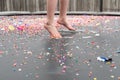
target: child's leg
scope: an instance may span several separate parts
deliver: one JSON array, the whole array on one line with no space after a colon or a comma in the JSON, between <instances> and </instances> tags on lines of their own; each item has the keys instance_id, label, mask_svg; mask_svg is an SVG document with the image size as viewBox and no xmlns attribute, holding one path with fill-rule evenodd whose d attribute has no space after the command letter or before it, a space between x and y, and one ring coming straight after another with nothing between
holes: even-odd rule
<instances>
[{"instance_id":1,"label":"child's leg","mask_svg":"<svg viewBox=\"0 0 120 80\"><path fill-rule=\"evenodd\" d=\"M75 28L74 28L68 24L66 16L67 14L67 9L69 4L69 0L60 0L60 14L58 22L59 24L63 25L70 30L75 30Z\"/></svg>"},{"instance_id":2,"label":"child's leg","mask_svg":"<svg viewBox=\"0 0 120 80\"><path fill-rule=\"evenodd\" d=\"M57 2L57 0L47 0L47 23L45 25L46 30L49 32L51 37L54 38L61 38L61 36L57 29L54 25L53 22L54 24L54 13L56 8Z\"/></svg>"}]
</instances>

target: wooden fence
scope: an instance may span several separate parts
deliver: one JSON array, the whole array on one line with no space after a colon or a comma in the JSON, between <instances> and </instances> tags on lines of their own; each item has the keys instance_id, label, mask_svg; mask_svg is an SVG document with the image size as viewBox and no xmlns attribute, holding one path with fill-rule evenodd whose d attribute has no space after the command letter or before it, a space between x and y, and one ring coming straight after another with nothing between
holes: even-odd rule
<instances>
[{"instance_id":1,"label":"wooden fence","mask_svg":"<svg viewBox=\"0 0 120 80\"><path fill-rule=\"evenodd\" d=\"M70 3L68 11L87 11L98 12L102 11L107 12L105 11L110 12L118 12L120 11L120 7L119 3L120 5L120 0L70 0ZM3 11L28 11L33 12L42 11L46 11L46 0L0 0L0 12ZM59 10L59 8L56 9ZM58 4L59 6L59 3Z\"/></svg>"}]
</instances>

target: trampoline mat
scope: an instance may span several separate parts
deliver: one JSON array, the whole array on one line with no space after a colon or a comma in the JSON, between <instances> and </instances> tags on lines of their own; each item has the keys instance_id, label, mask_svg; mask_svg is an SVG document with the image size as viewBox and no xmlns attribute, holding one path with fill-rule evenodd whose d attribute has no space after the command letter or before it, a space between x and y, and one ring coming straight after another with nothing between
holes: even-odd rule
<instances>
[{"instance_id":1,"label":"trampoline mat","mask_svg":"<svg viewBox=\"0 0 120 80\"><path fill-rule=\"evenodd\" d=\"M88 15L80 16L76 16L74 15L68 16L68 19L69 23L77 29L76 31L70 31L63 27L58 24L55 25L59 26L59 31L63 37L64 38L58 39L50 39L49 37L49 33L44 29L43 25L46 20L45 16L40 15L36 16L0 16L0 70L0 79L3 80L120 80L120 71L119 73L120 67L120 60L119 62L120 54L120 34L120 18L117 16L86 16ZM97 58L98 56L108 58L112 58L112 62L106 62L98 61ZM56 16L55 18L55 19L59 16Z\"/></svg>"}]
</instances>

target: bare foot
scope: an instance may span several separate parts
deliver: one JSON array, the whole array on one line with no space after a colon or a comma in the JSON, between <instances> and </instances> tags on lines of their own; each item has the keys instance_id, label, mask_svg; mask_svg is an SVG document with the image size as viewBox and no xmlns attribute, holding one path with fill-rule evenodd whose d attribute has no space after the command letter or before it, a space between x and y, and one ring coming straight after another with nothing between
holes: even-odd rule
<instances>
[{"instance_id":1,"label":"bare foot","mask_svg":"<svg viewBox=\"0 0 120 80\"><path fill-rule=\"evenodd\" d=\"M44 27L45 27L46 30L50 33L50 37L53 38L57 39L62 38L62 37L58 31L56 27L50 24L48 24L46 23Z\"/></svg>"},{"instance_id":2,"label":"bare foot","mask_svg":"<svg viewBox=\"0 0 120 80\"><path fill-rule=\"evenodd\" d=\"M66 27L67 29L75 31L74 30L76 29L74 28L70 25L69 24L66 19L58 19L57 23L62 25Z\"/></svg>"}]
</instances>

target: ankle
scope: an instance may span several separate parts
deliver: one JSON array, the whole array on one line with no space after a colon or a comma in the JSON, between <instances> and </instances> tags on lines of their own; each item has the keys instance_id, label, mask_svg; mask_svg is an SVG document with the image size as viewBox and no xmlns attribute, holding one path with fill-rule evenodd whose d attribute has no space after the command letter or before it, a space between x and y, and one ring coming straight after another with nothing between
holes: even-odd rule
<instances>
[{"instance_id":1,"label":"ankle","mask_svg":"<svg viewBox=\"0 0 120 80\"><path fill-rule=\"evenodd\" d=\"M68 19L65 17L59 17L59 20L62 21L66 21Z\"/></svg>"},{"instance_id":2,"label":"ankle","mask_svg":"<svg viewBox=\"0 0 120 80\"><path fill-rule=\"evenodd\" d=\"M47 22L44 24L48 26L53 25L53 23Z\"/></svg>"},{"instance_id":3,"label":"ankle","mask_svg":"<svg viewBox=\"0 0 120 80\"><path fill-rule=\"evenodd\" d=\"M55 23L53 22L55 21L51 20L48 19L46 23L46 25L53 25Z\"/></svg>"}]
</instances>

